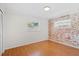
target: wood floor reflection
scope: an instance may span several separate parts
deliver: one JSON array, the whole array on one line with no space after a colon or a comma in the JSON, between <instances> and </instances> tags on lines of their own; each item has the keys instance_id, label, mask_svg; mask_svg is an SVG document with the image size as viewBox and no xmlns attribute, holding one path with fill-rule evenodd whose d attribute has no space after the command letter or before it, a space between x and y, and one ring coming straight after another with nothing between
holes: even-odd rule
<instances>
[{"instance_id":1,"label":"wood floor reflection","mask_svg":"<svg viewBox=\"0 0 79 59\"><path fill-rule=\"evenodd\" d=\"M34 43L29 45L21 46L19 47L6 50L3 54L3 56L79 56L79 49L77 49L70 47L57 43L47 40L48 41L43 41L36 43Z\"/></svg>"}]
</instances>

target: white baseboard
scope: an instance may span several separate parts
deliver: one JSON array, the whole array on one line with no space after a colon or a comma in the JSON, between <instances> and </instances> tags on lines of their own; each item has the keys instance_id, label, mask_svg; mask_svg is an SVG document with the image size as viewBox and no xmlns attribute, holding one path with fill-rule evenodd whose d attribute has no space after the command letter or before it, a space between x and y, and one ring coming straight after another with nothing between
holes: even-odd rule
<instances>
[{"instance_id":1,"label":"white baseboard","mask_svg":"<svg viewBox=\"0 0 79 59\"><path fill-rule=\"evenodd\" d=\"M34 43L36 43L42 41L49 40L47 39L41 39L41 40L30 42L23 44L23 42L19 45L18 45L11 47L6 48L5 50L18 47L31 44Z\"/></svg>"},{"instance_id":2,"label":"white baseboard","mask_svg":"<svg viewBox=\"0 0 79 59\"><path fill-rule=\"evenodd\" d=\"M50 38L50 42L51 41L58 43L71 47L78 49L79 49L79 47L78 47L71 45L70 45L65 42L60 42L56 40L51 40Z\"/></svg>"}]
</instances>

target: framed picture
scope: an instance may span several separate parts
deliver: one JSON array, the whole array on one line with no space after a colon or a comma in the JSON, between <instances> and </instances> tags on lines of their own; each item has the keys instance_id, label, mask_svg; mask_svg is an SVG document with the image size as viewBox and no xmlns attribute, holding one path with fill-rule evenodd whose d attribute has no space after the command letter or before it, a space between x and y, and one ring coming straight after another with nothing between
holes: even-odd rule
<instances>
[{"instance_id":1,"label":"framed picture","mask_svg":"<svg viewBox=\"0 0 79 59\"><path fill-rule=\"evenodd\" d=\"M28 22L27 27L28 27L28 31L33 32L38 32L40 30L39 26L39 22L37 21L30 21L32 22Z\"/></svg>"}]
</instances>

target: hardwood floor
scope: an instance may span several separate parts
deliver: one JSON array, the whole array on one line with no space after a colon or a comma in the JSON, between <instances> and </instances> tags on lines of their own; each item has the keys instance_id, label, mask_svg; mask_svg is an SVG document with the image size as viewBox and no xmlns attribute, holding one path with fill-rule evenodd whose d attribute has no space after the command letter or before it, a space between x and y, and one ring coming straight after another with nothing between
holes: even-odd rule
<instances>
[{"instance_id":1,"label":"hardwood floor","mask_svg":"<svg viewBox=\"0 0 79 59\"><path fill-rule=\"evenodd\" d=\"M72 55L77 56L79 56L79 49L77 49L70 47L57 43L47 40L48 41L43 41L36 43L35 43L29 45L21 46L19 47L6 50L3 54L3 56L74 56Z\"/></svg>"}]
</instances>

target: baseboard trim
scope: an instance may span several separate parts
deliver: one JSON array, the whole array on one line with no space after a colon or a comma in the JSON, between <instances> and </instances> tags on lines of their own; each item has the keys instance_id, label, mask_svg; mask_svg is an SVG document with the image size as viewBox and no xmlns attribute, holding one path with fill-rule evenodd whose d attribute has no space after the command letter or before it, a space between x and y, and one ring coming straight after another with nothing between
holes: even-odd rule
<instances>
[{"instance_id":1,"label":"baseboard trim","mask_svg":"<svg viewBox=\"0 0 79 59\"><path fill-rule=\"evenodd\" d=\"M55 40L51 40L50 38L50 42L51 41L61 44L74 48L79 49L79 47L76 47L72 45L70 45L64 42L60 42Z\"/></svg>"},{"instance_id":2,"label":"baseboard trim","mask_svg":"<svg viewBox=\"0 0 79 59\"><path fill-rule=\"evenodd\" d=\"M42 39L42 40L31 42L24 44L19 45L12 47L4 49L6 50L10 49L15 48L26 45L37 43L39 42L49 40L47 39Z\"/></svg>"}]
</instances>

